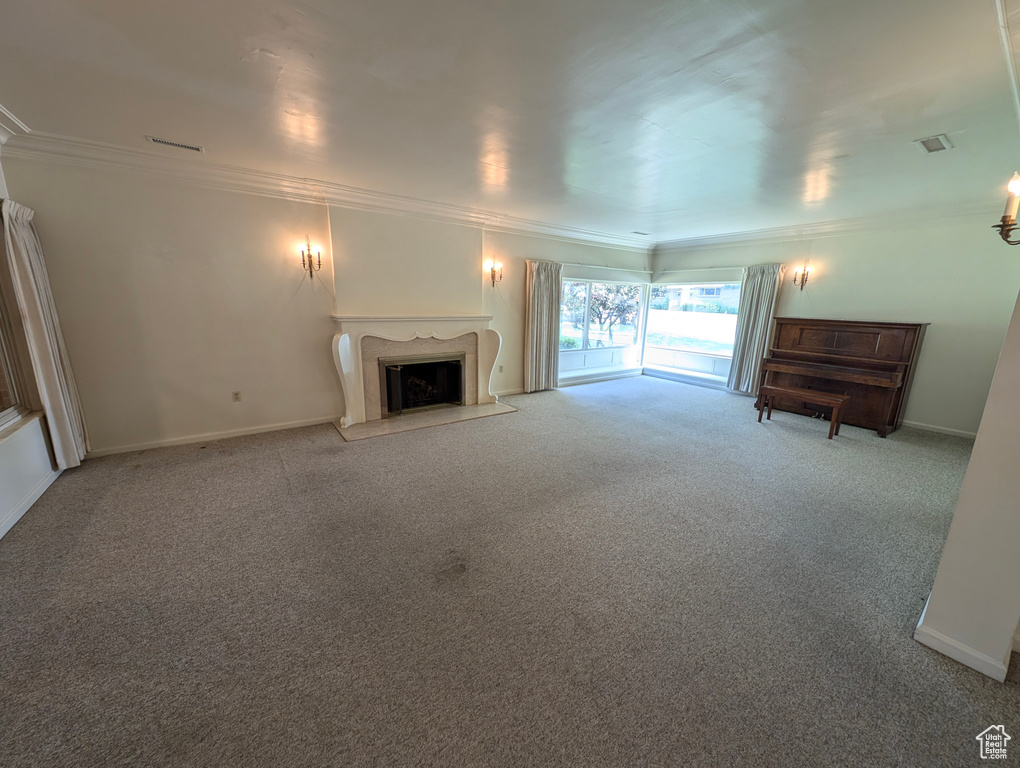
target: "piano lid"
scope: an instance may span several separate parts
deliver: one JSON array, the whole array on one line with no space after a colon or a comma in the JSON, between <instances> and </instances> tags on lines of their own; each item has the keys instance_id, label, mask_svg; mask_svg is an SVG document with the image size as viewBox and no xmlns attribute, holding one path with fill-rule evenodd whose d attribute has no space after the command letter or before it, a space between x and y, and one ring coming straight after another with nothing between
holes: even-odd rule
<instances>
[{"instance_id":1,"label":"piano lid","mask_svg":"<svg viewBox=\"0 0 1020 768\"><path fill-rule=\"evenodd\" d=\"M830 358L854 358L861 360L904 362L909 361L921 324L917 324L822 320L776 317L776 331L773 349L809 355L816 361L823 355Z\"/></svg>"}]
</instances>

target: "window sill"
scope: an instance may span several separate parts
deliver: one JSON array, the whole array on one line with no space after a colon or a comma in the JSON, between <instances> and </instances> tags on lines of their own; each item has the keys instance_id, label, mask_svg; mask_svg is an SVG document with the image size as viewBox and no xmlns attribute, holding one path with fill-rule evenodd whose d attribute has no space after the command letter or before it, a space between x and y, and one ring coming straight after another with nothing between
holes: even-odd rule
<instances>
[{"instance_id":1,"label":"window sill","mask_svg":"<svg viewBox=\"0 0 1020 768\"><path fill-rule=\"evenodd\" d=\"M601 351L618 350L639 347L635 344L620 344L611 346L607 345L599 347L597 346L591 346L584 348L559 349L559 354L569 353L594 352Z\"/></svg>"},{"instance_id":2,"label":"window sill","mask_svg":"<svg viewBox=\"0 0 1020 768\"><path fill-rule=\"evenodd\" d=\"M632 376L638 376L642 374L642 368L628 367L624 368L618 367L606 367L600 368L580 369L567 375L559 376L557 386L562 387L591 383Z\"/></svg>"},{"instance_id":3,"label":"window sill","mask_svg":"<svg viewBox=\"0 0 1020 768\"><path fill-rule=\"evenodd\" d=\"M16 407L0 416L0 443L17 433L23 427L34 420L41 419L43 415L43 411L29 411L21 407Z\"/></svg>"},{"instance_id":4,"label":"window sill","mask_svg":"<svg viewBox=\"0 0 1020 768\"><path fill-rule=\"evenodd\" d=\"M717 359L732 360L732 352L728 354L693 350L684 349L651 344L647 344L645 349L650 349L659 350L672 353Z\"/></svg>"},{"instance_id":5,"label":"window sill","mask_svg":"<svg viewBox=\"0 0 1020 768\"><path fill-rule=\"evenodd\" d=\"M726 377L701 372L657 366L645 366L643 370L644 375L685 383L717 389L728 390Z\"/></svg>"}]
</instances>

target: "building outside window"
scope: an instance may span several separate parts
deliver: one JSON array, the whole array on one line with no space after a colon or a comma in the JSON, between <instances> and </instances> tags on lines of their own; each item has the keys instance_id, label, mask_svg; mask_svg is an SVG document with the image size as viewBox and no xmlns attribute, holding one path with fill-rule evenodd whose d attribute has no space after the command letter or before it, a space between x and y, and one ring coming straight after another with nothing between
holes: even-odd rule
<instances>
[{"instance_id":1,"label":"building outside window","mask_svg":"<svg viewBox=\"0 0 1020 768\"><path fill-rule=\"evenodd\" d=\"M740 283L689 285L657 285L651 287L644 360L646 365L662 367L720 379L728 374L734 344L740 293Z\"/></svg>"}]
</instances>

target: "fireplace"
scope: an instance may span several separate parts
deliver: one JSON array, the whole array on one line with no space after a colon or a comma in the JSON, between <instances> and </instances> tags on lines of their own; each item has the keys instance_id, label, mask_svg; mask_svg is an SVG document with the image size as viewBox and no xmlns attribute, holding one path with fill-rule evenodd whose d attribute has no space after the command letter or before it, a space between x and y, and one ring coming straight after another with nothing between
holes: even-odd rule
<instances>
[{"instance_id":1,"label":"fireplace","mask_svg":"<svg viewBox=\"0 0 1020 768\"><path fill-rule=\"evenodd\" d=\"M386 372L378 360L386 358L430 356L430 362L440 358L461 360L461 383L460 402L466 406L495 403L497 399L490 390L490 381L501 342L499 334L489 327L491 316L378 317L333 315L338 327L331 348L343 391L346 413L338 422L340 429L364 422L383 418L389 408L385 386Z\"/></svg>"},{"instance_id":2,"label":"fireplace","mask_svg":"<svg viewBox=\"0 0 1020 768\"><path fill-rule=\"evenodd\" d=\"M425 355L379 358L381 397L384 418L405 412L438 407L464 404L464 353L456 356L444 355Z\"/></svg>"}]
</instances>

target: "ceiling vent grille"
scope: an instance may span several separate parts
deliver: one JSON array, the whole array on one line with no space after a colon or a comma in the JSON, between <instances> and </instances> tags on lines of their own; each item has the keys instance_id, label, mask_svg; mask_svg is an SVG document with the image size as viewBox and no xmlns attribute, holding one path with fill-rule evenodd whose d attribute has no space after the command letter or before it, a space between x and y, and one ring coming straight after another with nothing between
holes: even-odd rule
<instances>
[{"instance_id":1,"label":"ceiling vent grille","mask_svg":"<svg viewBox=\"0 0 1020 768\"><path fill-rule=\"evenodd\" d=\"M177 148L195 152L204 152L204 148L200 146L187 144L168 140L152 136L147 136L145 137L150 143Z\"/></svg>"},{"instance_id":2,"label":"ceiling vent grille","mask_svg":"<svg viewBox=\"0 0 1020 768\"><path fill-rule=\"evenodd\" d=\"M632 234L643 236L647 236L651 234L650 232L636 231L632 231Z\"/></svg>"},{"instance_id":3,"label":"ceiling vent grille","mask_svg":"<svg viewBox=\"0 0 1020 768\"><path fill-rule=\"evenodd\" d=\"M915 140L914 143L923 153L930 154L954 148L946 135L942 134L926 138Z\"/></svg>"}]
</instances>

